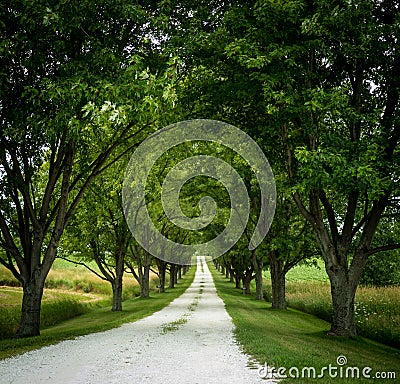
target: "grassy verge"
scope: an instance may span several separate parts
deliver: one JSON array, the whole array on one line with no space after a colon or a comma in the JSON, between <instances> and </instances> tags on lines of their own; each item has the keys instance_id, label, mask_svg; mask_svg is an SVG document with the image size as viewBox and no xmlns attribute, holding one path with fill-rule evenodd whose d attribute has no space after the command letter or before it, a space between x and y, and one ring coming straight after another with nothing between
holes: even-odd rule
<instances>
[{"instance_id":1,"label":"grassy verge","mask_svg":"<svg viewBox=\"0 0 400 384\"><path fill-rule=\"evenodd\" d=\"M109 298L103 295L95 294L89 294L67 291L45 289L42 301L41 314L41 323L42 327L54 325L60 322L83 314L89 311L95 305L107 305L109 302ZM22 293L22 288L18 287L3 287L0 287L0 340L10 338L16 333L19 324L21 309Z\"/></svg>"},{"instance_id":2,"label":"grassy verge","mask_svg":"<svg viewBox=\"0 0 400 384\"><path fill-rule=\"evenodd\" d=\"M400 349L400 287L359 287L356 294L355 305L355 315L357 326L357 331L361 335ZM298 266L288 273L286 287L286 298L289 306L298 310L309 313L328 321L332 318L332 312L330 288L328 279L322 265L319 269L314 267ZM271 301L272 297L271 281L268 275L265 275L265 283L264 287L266 300Z\"/></svg>"},{"instance_id":3,"label":"grassy verge","mask_svg":"<svg viewBox=\"0 0 400 384\"><path fill-rule=\"evenodd\" d=\"M54 326L44 327L41 332L41 336L24 339L12 339L0 340L0 359L2 359L47 345L86 334L110 329L122 325L123 323L135 321L147 316L161 309L183 293L193 280L195 272L195 267L193 266L186 275L182 277L174 289L167 289L165 293L152 292L149 299L136 298L123 301L123 312L111 312L108 304L107 307L96 305L92 306L88 312L82 315L62 322Z\"/></svg>"},{"instance_id":4,"label":"grassy verge","mask_svg":"<svg viewBox=\"0 0 400 384\"><path fill-rule=\"evenodd\" d=\"M325 371L323 378L308 378L308 372L305 370L305 378L301 378L303 367L312 367L316 368L316 375L320 374L322 367L338 367L337 358L341 355L346 356L348 364L343 367L358 367L361 375L363 367L372 367L370 375L374 376L378 372L396 372L396 377L400 377L400 351L361 337L351 340L326 336L330 324L312 315L292 309L285 311L273 310L270 304L263 301L258 301L249 296L245 296L238 290L210 264L210 266L219 295L223 299L236 327L235 334L238 341L242 346L245 352L253 357L261 365L267 363L271 366L287 368L287 375L291 367L298 367L300 378L289 378L283 383L370 383L371 379L363 379L330 377L329 372ZM384 383L393 383L397 380L378 380ZM294 369L290 372L295 376L298 372Z\"/></svg>"}]
</instances>

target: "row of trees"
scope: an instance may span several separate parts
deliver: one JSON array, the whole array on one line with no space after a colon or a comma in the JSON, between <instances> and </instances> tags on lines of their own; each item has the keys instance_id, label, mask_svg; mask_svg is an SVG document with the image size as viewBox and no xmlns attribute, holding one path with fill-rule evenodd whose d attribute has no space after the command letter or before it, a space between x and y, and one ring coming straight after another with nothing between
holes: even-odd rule
<instances>
[{"instance_id":1,"label":"row of trees","mask_svg":"<svg viewBox=\"0 0 400 384\"><path fill-rule=\"evenodd\" d=\"M331 285L333 309L331 334L349 336L356 334L354 318L354 297L362 273L370 256L399 248L399 83L399 7L396 2L360 0L350 2L319 0L200 1L196 3L180 0L130 2L126 0L65 2L10 1L0 11L0 190L0 263L10 270L23 286L24 292L19 337L39 334L40 306L45 279L58 253L74 249L99 261L103 255L114 255L116 270L111 274L107 263L99 271L119 290L119 275L124 268L121 256L128 254L134 268L147 265L146 256L130 239L122 215L119 200L123 170L132 151L150 134L170 122L199 117L226 121L242 129L255 139L267 155L276 176L278 195L276 218L269 234L257 250L250 252L245 247L260 208L256 179L248 175L243 162L215 148L210 149L238 166L248 188L252 210L246 231L234 250L220 262L229 270L240 270L247 289L250 277L256 276L259 298L264 256L268 257L274 279L274 298L277 306L284 306L284 275L295 263L320 251ZM219 233L230 205L220 186L214 184L215 200L221 203L222 213L201 233L182 232L168 224L157 194L168 166L160 163L151 179L149 197L154 218L164 233L183 242L201 241ZM198 197L210 190L210 181L201 180L188 184L183 203L191 216L196 216ZM194 151L185 147L183 153Z\"/></svg>"},{"instance_id":2,"label":"row of trees","mask_svg":"<svg viewBox=\"0 0 400 384\"><path fill-rule=\"evenodd\" d=\"M298 209L311 228L325 264L331 285L333 312L331 334L349 336L356 335L354 316L354 297L362 273L370 256L381 252L400 248L398 222L399 214L399 157L398 146L400 137L399 116L399 43L397 36L399 25L399 6L396 2L382 1L274 1L264 0L244 3L236 2L231 5L214 31L203 30L187 48L186 53L194 62L190 78L191 87L187 93L187 104L191 103L196 94L201 115L212 111L214 116L233 122L259 140L279 179L284 173L287 185L281 185L284 194L290 194ZM388 238L381 236L386 230L391 234ZM284 232L286 227L278 227L278 232ZM281 245L276 248L283 253L284 249Z\"/></svg>"}]
</instances>

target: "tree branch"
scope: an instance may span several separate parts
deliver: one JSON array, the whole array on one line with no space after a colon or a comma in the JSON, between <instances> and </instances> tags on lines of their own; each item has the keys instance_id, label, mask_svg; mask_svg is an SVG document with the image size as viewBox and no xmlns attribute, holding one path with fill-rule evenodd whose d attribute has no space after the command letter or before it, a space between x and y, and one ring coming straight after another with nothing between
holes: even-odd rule
<instances>
[{"instance_id":1,"label":"tree branch","mask_svg":"<svg viewBox=\"0 0 400 384\"><path fill-rule=\"evenodd\" d=\"M396 244L389 244L382 246L378 246L380 247L373 248L366 252L366 256L369 256L373 254L385 251L400 249L400 243Z\"/></svg>"},{"instance_id":2,"label":"tree branch","mask_svg":"<svg viewBox=\"0 0 400 384\"><path fill-rule=\"evenodd\" d=\"M323 205L327 216L330 228L330 231L332 236L332 240L336 250L337 248L339 236L339 235L337 227L337 223L334 210L328 199L324 190L320 188L319 193L319 198Z\"/></svg>"},{"instance_id":3,"label":"tree branch","mask_svg":"<svg viewBox=\"0 0 400 384\"><path fill-rule=\"evenodd\" d=\"M96 271L84 263L68 259L64 257L58 256L56 257L58 258L74 264L83 266L100 278L105 281L108 281L108 279L107 279Z\"/></svg>"},{"instance_id":4,"label":"tree branch","mask_svg":"<svg viewBox=\"0 0 400 384\"><path fill-rule=\"evenodd\" d=\"M292 152L288 140L287 124L282 124L281 128L283 140L285 144L286 148L286 165L289 182L291 187L293 187L295 182L294 178L294 174L292 164ZM315 220L313 216L307 209L301 200L300 196L297 192L293 192L292 196L298 208L305 218L312 224L313 224Z\"/></svg>"}]
</instances>

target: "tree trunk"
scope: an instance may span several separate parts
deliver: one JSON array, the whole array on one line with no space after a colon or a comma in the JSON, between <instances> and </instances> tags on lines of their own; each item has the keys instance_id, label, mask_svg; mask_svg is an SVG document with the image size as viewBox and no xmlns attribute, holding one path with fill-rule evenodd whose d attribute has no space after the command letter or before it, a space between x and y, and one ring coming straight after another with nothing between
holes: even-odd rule
<instances>
[{"instance_id":1,"label":"tree trunk","mask_svg":"<svg viewBox=\"0 0 400 384\"><path fill-rule=\"evenodd\" d=\"M272 308L279 309L286 309L287 307L285 296L285 275L282 273L277 272L279 273L274 274L274 278L273 276L272 267L271 269L271 273L272 293Z\"/></svg>"},{"instance_id":2,"label":"tree trunk","mask_svg":"<svg viewBox=\"0 0 400 384\"><path fill-rule=\"evenodd\" d=\"M252 273L249 273L247 271L243 278L243 288L244 294L249 295L251 294L250 284L252 279Z\"/></svg>"},{"instance_id":3,"label":"tree trunk","mask_svg":"<svg viewBox=\"0 0 400 384\"><path fill-rule=\"evenodd\" d=\"M179 266L178 269L178 278L181 279L182 279L182 266Z\"/></svg>"},{"instance_id":4,"label":"tree trunk","mask_svg":"<svg viewBox=\"0 0 400 384\"><path fill-rule=\"evenodd\" d=\"M143 252L145 252L143 268L143 271L141 275L140 293L140 297L145 298L149 298L150 296L150 270L151 258L150 254L146 251Z\"/></svg>"},{"instance_id":5,"label":"tree trunk","mask_svg":"<svg viewBox=\"0 0 400 384\"><path fill-rule=\"evenodd\" d=\"M270 267L270 272L272 288L272 308L279 309L285 309L287 308L285 296L285 280L284 265L284 261L276 255L275 251L271 251L269 255Z\"/></svg>"},{"instance_id":6,"label":"tree trunk","mask_svg":"<svg viewBox=\"0 0 400 384\"><path fill-rule=\"evenodd\" d=\"M330 335L354 337L356 334L356 327L354 313L354 302L357 285L352 284L349 280L348 275L344 269L340 267L335 268L331 268L329 275L331 286L331 290L333 314L331 328L329 332Z\"/></svg>"},{"instance_id":7,"label":"tree trunk","mask_svg":"<svg viewBox=\"0 0 400 384\"><path fill-rule=\"evenodd\" d=\"M159 292L165 292L165 286L166 270L167 264L163 261L162 261L158 264L159 278Z\"/></svg>"},{"instance_id":8,"label":"tree trunk","mask_svg":"<svg viewBox=\"0 0 400 384\"><path fill-rule=\"evenodd\" d=\"M115 276L112 282L113 297L112 306L112 311L122 311L122 297L123 283L123 279L125 260L126 248L125 243L121 240L119 247L119 251L115 255L116 264L115 271Z\"/></svg>"},{"instance_id":9,"label":"tree trunk","mask_svg":"<svg viewBox=\"0 0 400 384\"><path fill-rule=\"evenodd\" d=\"M122 274L121 276L114 278L111 283L112 287L113 296L112 299L112 311L122 311L122 290L123 286L122 281Z\"/></svg>"},{"instance_id":10,"label":"tree trunk","mask_svg":"<svg viewBox=\"0 0 400 384\"><path fill-rule=\"evenodd\" d=\"M229 266L229 278L231 283L235 282L235 280L233 272L231 268Z\"/></svg>"},{"instance_id":11,"label":"tree trunk","mask_svg":"<svg viewBox=\"0 0 400 384\"><path fill-rule=\"evenodd\" d=\"M235 288L237 289L241 289L241 280L240 276L236 273L235 275L234 273L235 284Z\"/></svg>"},{"instance_id":12,"label":"tree trunk","mask_svg":"<svg viewBox=\"0 0 400 384\"><path fill-rule=\"evenodd\" d=\"M170 273L169 284L169 288L174 288L175 284L175 277L176 273L175 272L176 266L175 264L171 264L170 267Z\"/></svg>"},{"instance_id":13,"label":"tree trunk","mask_svg":"<svg viewBox=\"0 0 400 384\"><path fill-rule=\"evenodd\" d=\"M146 270L143 274L142 279L142 283L140 286L140 297L143 298L149 298L150 294L149 279L149 272L147 271Z\"/></svg>"},{"instance_id":14,"label":"tree trunk","mask_svg":"<svg viewBox=\"0 0 400 384\"><path fill-rule=\"evenodd\" d=\"M259 300L263 300L263 274L262 276L263 268L263 258L258 258L256 253L256 249L255 248L252 252L252 259L255 272L256 292L256 299Z\"/></svg>"},{"instance_id":15,"label":"tree trunk","mask_svg":"<svg viewBox=\"0 0 400 384\"><path fill-rule=\"evenodd\" d=\"M23 294L21 314L19 328L15 336L22 338L36 336L40 335L40 317L41 303L43 295L44 283L45 279L40 276L40 271L36 271L28 282L23 285Z\"/></svg>"}]
</instances>

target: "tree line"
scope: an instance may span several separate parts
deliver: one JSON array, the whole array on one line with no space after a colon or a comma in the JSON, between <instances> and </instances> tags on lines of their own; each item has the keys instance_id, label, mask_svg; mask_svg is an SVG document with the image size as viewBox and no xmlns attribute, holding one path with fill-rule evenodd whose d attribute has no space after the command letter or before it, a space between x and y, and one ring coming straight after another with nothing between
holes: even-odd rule
<instances>
[{"instance_id":1,"label":"tree line","mask_svg":"<svg viewBox=\"0 0 400 384\"><path fill-rule=\"evenodd\" d=\"M146 286L151 257L133 241L124 221L120 200L123 172L131 153L147 136L170 123L191 118L207 118L225 121L240 128L256 140L270 161L277 184L277 209L272 228L262 244L254 252L246 249L246 238L254 225L252 219L237 246L217 261L248 290L251 279L256 278L258 299L262 297L262 271L268 262L273 284L274 307L284 307L284 276L291 267L308 257L321 254L331 285L333 312L331 335L355 336L354 296L368 260L392 258L399 247L399 85L399 6L397 2L360 0L350 2L322 0L304 1L182 1L174 0L129 2L124 0L50 2L9 0L0 11L0 133L0 263L11 271L23 287L22 313L18 337L39 335L40 306L45 280L57 256L96 261L101 275L113 285L115 310L120 308L121 275L127 268ZM203 178L188 184L182 194L182 205L195 217L199 196L213 190L222 210L218 217L201 233L182 232L169 224L162 210L158 194L170 160L158 163L149 182L148 197L153 217L162 233L182 242L201 241L221 231L230 204L221 186ZM203 148L191 145L172 152L171 159L202 149L218 155L237 166L246 183L252 208L250 218L259 215L259 190L243 161L218 147ZM165 271L165 266L158 260L158 271Z\"/></svg>"}]
</instances>

